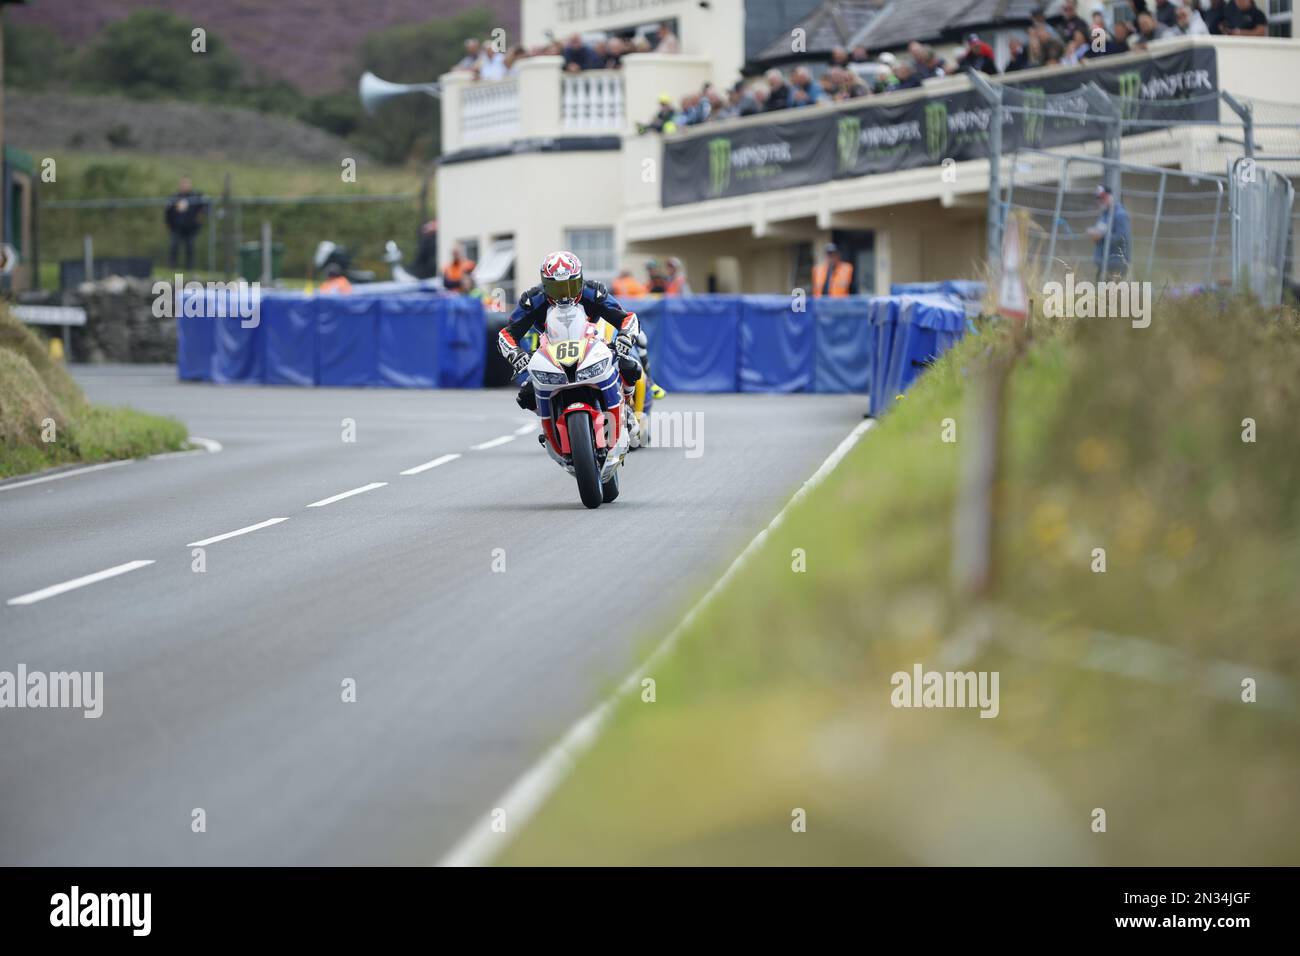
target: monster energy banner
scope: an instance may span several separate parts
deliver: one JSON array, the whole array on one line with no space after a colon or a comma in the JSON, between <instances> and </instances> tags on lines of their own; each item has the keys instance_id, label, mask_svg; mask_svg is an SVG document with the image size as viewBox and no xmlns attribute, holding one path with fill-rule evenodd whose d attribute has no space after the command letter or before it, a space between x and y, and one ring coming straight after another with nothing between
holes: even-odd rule
<instances>
[{"instance_id":1,"label":"monster energy banner","mask_svg":"<svg viewBox=\"0 0 1300 956\"><path fill-rule=\"evenodd\" d=\"M987 157L993 111L974 90L889 106L866 105L857 109L814 114L806 119L738 127L712 137L703 135L665 143L662 203L667 206L866 175ZM1089 107L1081 92L1069 96L1090 80L1117 99L1126 133L1143 132L1142 119L1161 124L1218 119L1216 57L1213 48L1197 48L1114 67L1062 71L1008 86L1007 105L1029 108L1032 112L1003 111L1003 151L1009 152L1021 147L1050 148L1099 139L1104 135L1104 120L1087 118Z\"/></svg>"}]
</instances>

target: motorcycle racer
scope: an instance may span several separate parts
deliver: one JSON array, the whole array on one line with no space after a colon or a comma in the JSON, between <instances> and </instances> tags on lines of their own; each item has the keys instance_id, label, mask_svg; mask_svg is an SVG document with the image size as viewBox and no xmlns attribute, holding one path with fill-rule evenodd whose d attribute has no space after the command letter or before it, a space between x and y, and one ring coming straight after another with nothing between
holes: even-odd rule
<instances>
[{"instance_id":1,"label":"motorcycle racer","mask_svg":"<svg viewBox=\"0 0 1300 956\"><path fill-rule=\"evenodd\" d=\"M509 323L498 335L498 349L516 376L527 367L531 355L518 344L530 330L544 331L548 309L552 305L580 304L591 322L605 320L616 332L614 345L626 398L643 374L634 352L640 331L639 322L635 313L625 311L602 283L584 279L580 259L569 251L558 251L545 257L541 267L541 283L523 293ZM530 378L521 388L516 400L522 409L536 411L534 386ZM634 416L630 416L629 428L639 432Z\"/></svg>"}]
</instances>

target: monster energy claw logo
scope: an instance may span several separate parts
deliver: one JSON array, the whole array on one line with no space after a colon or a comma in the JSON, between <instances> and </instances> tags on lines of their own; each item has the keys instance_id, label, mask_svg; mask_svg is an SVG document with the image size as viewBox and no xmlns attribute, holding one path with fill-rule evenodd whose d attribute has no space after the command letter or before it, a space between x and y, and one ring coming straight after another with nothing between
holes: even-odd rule
<instances>
[{"instance_id":1,"label":"monster energy claw logo","mask_svg":"<svg viewBox=\"0 0 1300 956\"><path fill-rule=\"evenodd\" d=\"M947 105L940 101L927 103L925 110L925 124L927 149L930 156L937 159L946 152L948 143L948 114Z\"/></svg>"},{"instance_id":2,"label":"monster energy claw logo","mask_svg":"<svg viewBox=\"0 0 1300 956\"><path fill-rule=\"evenodd\" d=\"M1043 112L1046 105L1046 96L1044 88L1031 88L1023 89L1024 100L1023 105L1025 109L1024 130L1026 144L1031 146L1036 145L1041 141L1044 123L1044 117Z\"/></svg>"},{"instance_id":3,"label":"monster energy claw logo","mask_svg":"<svg viewBox=\"0 0 1300 956\"><path fill-rule=\"evenodd\" d=\"M859 119L852 117L844 117L838 120L837 131L837 141L839 164L839 171L853 170L857 164L861 133L861 124Z\"/></svg>"},{"instance_id":4,"label":"monster energy claw logo","mask_svg":"<svg viewBox=\"0 0 1300 956\"><path fill-rule=\"evenodd\" d=\"M1138 113L1140 105L1141 74L1135 70L1120 74L1117 80L1120 112L1123 119L1135 119Z\"/></svg>"},{"instance_id":5,"label":"monster energy claw logo","mask_svg":"<svg viewBox=\"0 0 1300 956\"><path fill-rule=\"evenodd\" d=\"M729 187L731 171L731 143L729 139L723 138L716 138L709 141L710 194L716 196L721 195Z\"/></svg>"}]
</instances>

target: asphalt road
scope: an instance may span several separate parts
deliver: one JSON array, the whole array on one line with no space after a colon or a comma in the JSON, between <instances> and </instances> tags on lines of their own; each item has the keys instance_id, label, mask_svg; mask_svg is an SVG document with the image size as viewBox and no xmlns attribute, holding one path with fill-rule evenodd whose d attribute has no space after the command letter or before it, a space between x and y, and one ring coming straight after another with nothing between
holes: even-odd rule
<instances>
[{"instance_id":1,"label":"asphalt road","mask_svg":"<svg viewBox=\"0 0 1300 956\"><path fill-rule=\"evenodd\" d=\"M427 864L437 861L550 744L614 686L860 420L864 400L850 396L672 396L660 409L703 416L702 455L665 447L636 452L624 470L621 500L593 512L580 507L575 483L545 455L509 393L218 387L174 382L174 369L136 366L76 370L92 400L173 414L224 450L150 460L27 486L0 485L0 671L103 671L103 716L53 709L0 709L0 865ZM155 562L30 603L8 604L11 599L134 561ZM190 544L274 519L288 519L203 547L206 570L196 573ZM380 481L387 484L317 507L307 505ZM453 453L462 456L409 476L400 472ZM193 809L206 812L206 833L191 832ZM346 679L355 680L356 703L341 700ZM355 442L343 442L344 418L355 421Z\"/></svg>"}]
</instances>

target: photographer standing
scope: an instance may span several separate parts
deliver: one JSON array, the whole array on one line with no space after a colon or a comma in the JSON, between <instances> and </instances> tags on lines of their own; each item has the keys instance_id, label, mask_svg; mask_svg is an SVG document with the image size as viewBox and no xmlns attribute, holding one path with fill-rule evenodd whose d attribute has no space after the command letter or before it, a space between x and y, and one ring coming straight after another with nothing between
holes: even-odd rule
<instances>
[{"instance_id":1,"label":"photographer standing","mask_svg":"<svg viewBox=\"0 0 1300 956\"><path fill-rule=\"evenodd\" d=\"M188 177L181 177L178 186L178 192L169 199L165 212L165 221L170 233L169 264L174 269L178 264L178 252L183 248L185 255L185 269L192 269L194 262L194 238L202 228L207 202L201 193L195 192Z\"/></svg>"}]
</instances>

